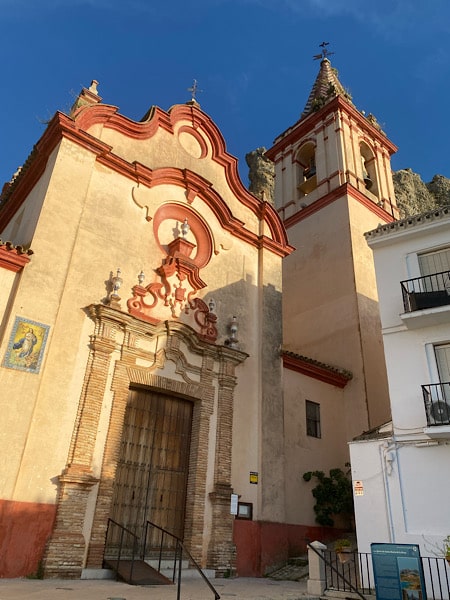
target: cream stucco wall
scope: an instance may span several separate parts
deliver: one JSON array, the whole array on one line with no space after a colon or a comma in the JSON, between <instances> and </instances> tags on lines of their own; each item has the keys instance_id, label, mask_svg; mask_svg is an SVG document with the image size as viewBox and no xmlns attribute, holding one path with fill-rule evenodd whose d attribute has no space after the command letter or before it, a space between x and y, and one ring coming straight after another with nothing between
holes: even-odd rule
<instances>
[{"instance_id":1,"label":"cream stucco wall","mask_svg":"<svg viewBox=\"0 0 450 600\"><path fill-rule=\"evenodd\" d=\"M0 369L1 385L9 390L6 427L9 431L0 448L12 457L3 473L2 498L53 503L56 499L56 479L65 467L83 383L93 325L83 309L107 298L109 277L120 267L123 284L120 291L123 311L142 268L146 275L145 284L159 280L155 272L165 255L155 240L152 218L158 208L168 201L186 206L185 189L169 183L148 188L95 161L95 154L64 138L54 152L40 181L24 204L25 216L15 228L15 243L31 243L34 251L32 262L24 271L5 331L0 353L4 354L15 315L49 324L50 331L41 372L37 375L6 369ZM246 500L254 503L254 517L259 518L263 505L266 517L282 518L283 500L272 503L273 490L266 501L260 487L248 484L250 470L269 474L274 466L273 484L278 490L282 485L284 471L278 467L283 458L274 451L274 446L282 444L282 421L280 383L280 333L281 257L259 249L223 230L215 214L204 200L196 195L188 208L199 215L212 236L214 252L208 265L201 269L201 277L208 286L197 295L215 301L220 345L229 337L229 324L233 316L237 316L239 347L250 356L237 370L238 382L235 392L232 485ZM137 160L154 168L168 165L195 170L210 181L236 217L256 234L260 233L259 219L229 189L223 166L207 157L200 160L189 155L174 135L162 131L149 140L129 140L117 132L102 130L103 139L127 160ZM94 474L99 473L113 395L107 384L93 462ZM161 375L174 379L180 378L169 361L160 370ZM265 407L272 407L279 420L270 427ZM211 492L214 455L212 451L207 492ZM166 243L172 240L173 232L167 228L162 232L169 237L160 241ZM215 421L211 420L211 448L214 448ZM267 447L267 456L260 459L261 447ZM13 233L12 224L5 229L6 234ZM264 435L270 438L268 445L263 442Z\"/></svg>"},{"instance_id":2,"label":"cream stucco wall","mask_svg":"<svg viewBox=\"0 0 450 600\"><path fill-rule=\"evenodd\" d=\"M349 459L346 445L342 444L346 431L345 422L342 418L345 402L343 390L331 385L286 369L284 369L284 383L285 409L284 414L285 434L286 472L285 482L286 492L286 522L305 525L316 525L313 508L315 501L311 493L314 486L314 480L308 483L301 478L306 471L321 470L328 474L329 469L340 467L345 471L345 464ZM320 404L321 428L321 438L316 438L306 434L306 400Z\"/></svg>"},{"instance_id":3,"label":"cream stucco wall","mask_svg":"<svg viewBox=\"0 0 450 600\"><path fill-rule=\"evenodd\" d=\"M283 309L284 313L284 344L286 349L352 372L353 378L345 387L346 440L350 439L368 428L389 418L386 383L380 333L377 329L377 308L373 269L370 264L362 231L364 224L372 223L376 217L348 198L343 197L289 229L290 242L296 247L296 251L284 261ZM373 414L368 413L368 401L373 405Z\"/></svg>"}]
</instances>

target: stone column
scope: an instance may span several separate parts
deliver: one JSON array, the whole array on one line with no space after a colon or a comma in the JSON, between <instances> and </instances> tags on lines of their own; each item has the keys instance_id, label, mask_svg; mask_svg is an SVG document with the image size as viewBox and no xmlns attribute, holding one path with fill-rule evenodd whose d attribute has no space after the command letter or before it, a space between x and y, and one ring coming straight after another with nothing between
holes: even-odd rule
<instances>
[{"instance_id":1,"label":"stone column","mask_svg":"<svg viewBox=\"0 0 450 600\"><path fill-rule=\"evenodd\" d=\"M326 549L325 545L317 541L310 543L317 552L308 547L308 553L309 575L307 583L307 589L308 595L315 597L321 597L326 589L325 568L325 564L323 560L323 554Z\"/></svg>"}]
</instances>

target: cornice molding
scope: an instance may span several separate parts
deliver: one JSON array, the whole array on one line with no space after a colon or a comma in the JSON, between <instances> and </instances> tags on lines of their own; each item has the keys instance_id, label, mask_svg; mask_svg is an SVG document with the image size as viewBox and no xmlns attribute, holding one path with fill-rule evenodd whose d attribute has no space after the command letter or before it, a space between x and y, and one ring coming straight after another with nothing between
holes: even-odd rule
<instances>
[{"instance_id":1,"label":"cornice molding","mask_svg":"<svg viewBox=\"0 0 450 600\"><path fill-rule=\"evenodd\" d=\"M273 161L275 161L278 154L283 152L288 146L293 145L300 139L314 129L334 112L341 110L350 118L357 122L361 130L377 141L381 146L387 149L389 155L394 154L398 148L383 134L367 120L365 116L352 106L340 96L336 96L335 98L326 104L319 110L298 121L275 139L273 146L265 152L265 155Z\"/></svg>"},{"instance_id":2,"label":"cornice molding","mask_svg":"<svg viewBox=\"0 0 450 600\"><path fill-rule=\"evenodd\" d=\"M282 352L283 367L288 369L308 376L339 388L344 388L352 378L352 374L342 369L337 369L309 358L286 351Z\"/></svg>"},{"instance_id":3,"label":"cornice molding","mask_svg":"<svg viewBox=\"0 0 450 600\"><path fill-rule=\"evenodd\" d=\"M215 360L230 362L237 365L243 362L249 356L245 352L225 346L217 345L206 340L201 336L190 326L177 320L167 320L154 323L139 319L130 314L103 304L91 304L85 309L90 318L97 324L97 328L101 330L100 323L105 322L109 328L126 331L131 330L133 334L152 337L164 335L168 338L175 336L183 339L190 351L200 355L209 355Z\"/></svg>"},{"instance_id":4,"label":"cornice molding","mask_svg":"<svg viewBox=\"0 0 450 600\"><path fill-rule=\"evenodd\" d=\"M60 112L56 113L28 159L16 181L6 191L0 211L0 230L4 229L44 173L50 154L62 139L67 139L95 154L98 162L137 183L150 187L164 182L186 187L188 201L192 202L196 193L200 192L211 207L223 227L237 237L257 247L264 247L282 257L291 253L293 249L288 242L286 230L276 210L267 202L258 199L246 190L239 178L236 158L227 153L223 136L209 117L195 106L177 105L167 113L156 107L150 110L145 122L135 122L117 113L117 107L99 104L85 107L77 113L75 120ZM126 137L145 140L153 136L160 127L173 134L176 122L190 120L193 128L201 128L210 141L212 149L212 160L223 166L226 179L231 190L241 203L254 213L260 221L264 221L272 237L251 232L245 228L243 222L233 217L229 208L209 182L189 169L168 168L153 170L138 162L131 163L115 154L112 147L89 134L86 130L100 124L105 128L114 129Z\"/></svg>"},{"instance_id":5,"label":"cornice molding","mask_svg":"<svg viewBox=\"0 0 450 600\"><path fill-rule=\"evenodd\" d=\"M345 183L341 186L284 220L284 226L288 229L299 222L308 218L315 213L319 211L335 201L346 196L350 196L364 206L371 212L387 223L391 223L396 219L380 206L372 201L349 183Z\"/></svg>"},{"instance_id":6,"label":"cornice molding","mask_svg":"<svg viewBox=\"0 0 450 600\"><path fill-rule=\"evenodd\" d=\"M3 244L0 239L0 267L16 273L23 269L30 261L30 256L34 253L30 250L24 251L21 246L15 247L12 243L8 242Z\"/></svg>"}]
</instances>

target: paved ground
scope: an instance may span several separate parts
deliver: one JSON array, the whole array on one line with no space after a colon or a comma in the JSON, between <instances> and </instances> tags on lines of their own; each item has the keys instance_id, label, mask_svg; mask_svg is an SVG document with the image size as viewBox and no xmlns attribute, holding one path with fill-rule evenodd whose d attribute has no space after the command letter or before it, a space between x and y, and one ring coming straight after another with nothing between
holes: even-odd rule
<instances>
[{"instance_id":1,"label":"paved ground","mask_svg":"<svg viewBox=\"0 0 450 600\"><path fill-rule=\"evenodd\" d=\"M163 586L131 586L123 583L107 580L62 580L0 579L0 600L177 600L177 590L175 585ZM241 600L300 600L307 597L306 588L306 580L298 581L281 581L264 578L232 578L230 579L214 579L212 582L222 600L236 599ZM214 595L203 581L195 579L182 582L180 600L214 600Z\"/></svg>"}]
</instances>

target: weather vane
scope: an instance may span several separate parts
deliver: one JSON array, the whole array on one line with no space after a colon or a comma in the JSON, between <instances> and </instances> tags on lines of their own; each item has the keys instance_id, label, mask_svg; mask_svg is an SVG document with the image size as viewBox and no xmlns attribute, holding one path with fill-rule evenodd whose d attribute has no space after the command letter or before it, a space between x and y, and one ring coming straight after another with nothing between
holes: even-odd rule
<instances>
[{"instance_id":1,"label":"weather vane","mask_svg":"<svg viewBox=\"0 0 450 600\"><path fill-rule=\"evenodd\" d=\"M196 99L196 94L199 93L203 92L203 90L199 89L198 86L198 81L195 79L194 78L192 87L188 88L187 87L187 91L191 92L192 96L192 101L194 102L198 101Z\"/></svg>"},{"instance_id":2,"label":"weather vane","mask_svg":"<svg viewBox=\"0 0 450 600\"><path fill-rule=\"evenodd\" d=\"M324 59L328 57L329 56L334 54L334 52L332 52L328 51L327 47L329 44L329 42L323 42L319 45L322 49L322 50L321 54L318 54L313 56L314 60Z\"/></svg>"}]
</instances>

